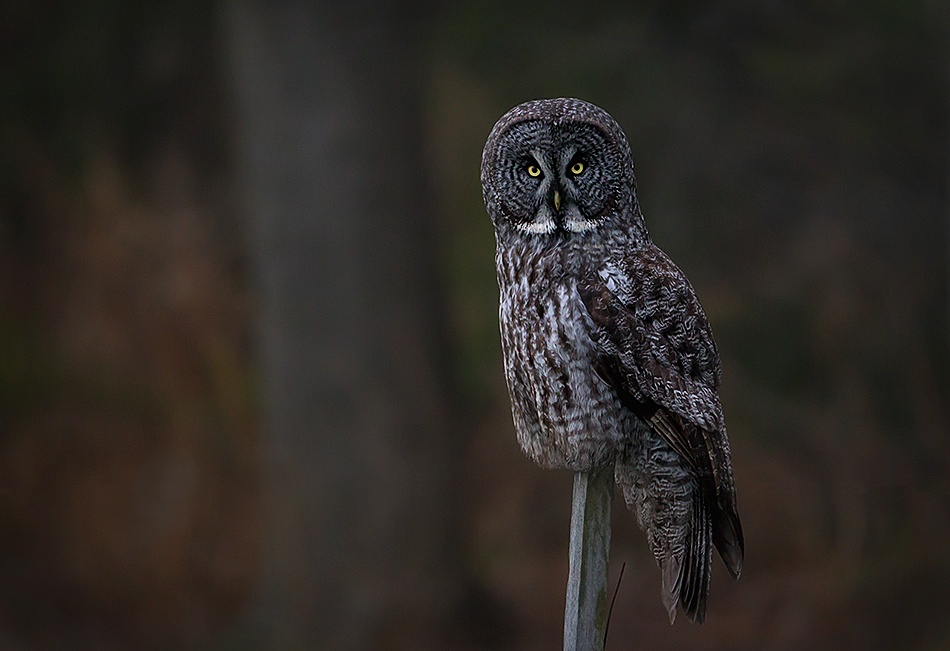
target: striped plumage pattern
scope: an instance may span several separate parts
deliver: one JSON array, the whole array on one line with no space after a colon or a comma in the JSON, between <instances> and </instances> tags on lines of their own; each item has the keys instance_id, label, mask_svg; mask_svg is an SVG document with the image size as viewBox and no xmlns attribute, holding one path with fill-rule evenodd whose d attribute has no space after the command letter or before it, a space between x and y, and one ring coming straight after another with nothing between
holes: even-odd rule
<instances>
[{"instance_id":1,"label":"striped plumage pattern","mask_svg":"<svg viewBox=\"0 0 950 651\"><path fill-rule=\"evenodd\" d=\"M578 99L532 101L514 108L497 123L486 144L482 165L482 192L497 235L496 265L500 292L500 323L506 375L518 441L527 455L542 466L583 470L611 465L628 506L635 514L661 570L663 600L673 621L678 603L691 621L704 621L714 545L733 577L740 574L744 547L736 501L729 446L719 397L720 361L710 326L690 283L672 261L651 241L638 205L630 149L622 130L605 111Z\"/></svg>"}]
</instances>

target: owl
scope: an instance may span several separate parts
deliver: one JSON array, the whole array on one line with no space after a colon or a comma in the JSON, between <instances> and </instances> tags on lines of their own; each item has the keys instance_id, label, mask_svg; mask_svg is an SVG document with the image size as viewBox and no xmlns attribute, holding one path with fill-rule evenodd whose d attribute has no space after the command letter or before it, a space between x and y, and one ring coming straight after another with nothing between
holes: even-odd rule
<instances>
[{"instance_id":1,"label":"owl","mask_svg":"<svg viewBox=\"0 0 950 651\"><path fill-rule=\"evenodd\" d=\"M739 578L744 550L727 434L718 392L722 368L709 322L685 274L651 241L637 198L632 155L624 132L606 111L585 101L563 98L525 102L506 113L493 127L483 151L481 174L484 201L495 231L500 326L505 372L518 441L525 454L542 466L582 471L611 466L627 506L635 515L661 571L662 597L672 623L679 606L691 621L704 621L710 581L712 546L716 547L730 575Z\"/></svg>"}]
</instances>

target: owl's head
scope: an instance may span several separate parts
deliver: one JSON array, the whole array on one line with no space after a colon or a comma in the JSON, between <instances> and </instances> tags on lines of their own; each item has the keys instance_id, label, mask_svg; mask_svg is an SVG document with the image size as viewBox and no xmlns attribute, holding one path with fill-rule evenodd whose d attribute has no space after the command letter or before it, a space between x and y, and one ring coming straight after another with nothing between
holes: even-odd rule
<instances>
[{"instance_id":1,"label":"owl's head","mask_svg":"<svg viewBox=\"0 0 950 651\"><path fill-rule=\"evenodd\" d=\"M622 129L605 110L579 99L562 98L524 102L507 112L495 125L490 134L483 153L481 173L484 200L497 232L543 236L565 236L592 231L608 224L622 226L646 233L636 203L635 179L630 148Z\"/></svg>"}]
</instances>

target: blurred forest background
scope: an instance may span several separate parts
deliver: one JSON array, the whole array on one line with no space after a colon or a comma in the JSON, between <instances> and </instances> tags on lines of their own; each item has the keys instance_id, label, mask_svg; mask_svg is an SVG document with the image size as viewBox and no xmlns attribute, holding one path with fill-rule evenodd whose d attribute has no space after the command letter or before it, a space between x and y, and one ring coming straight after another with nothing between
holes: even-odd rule
<instances>
[{"instance_id":1,"label":"blurred forest background","mask_svg":"<svg viewBox=\"0 0 950 651\"><path fill-rule=\"evenodd\" d=\"M745 574L733 584L716 560L707 624L668 623L659 596L660 578L632 515L615 505L611 581L627 563L609 629L608 649L950 649L950 164L950 15L937 0L668 2L452 1L445 3L254 1L28 3L12 0L0 14L0 649L552 649L561 646L571 475L535 468L517 450L501 369L491 229L477 184L481 149L494 120L521 100L576 95L605 107L623 125L634 149L641 203L654 238L689 275L713 324L724 364L723 396L747 541Z\"/></svg>"}]
</instances>

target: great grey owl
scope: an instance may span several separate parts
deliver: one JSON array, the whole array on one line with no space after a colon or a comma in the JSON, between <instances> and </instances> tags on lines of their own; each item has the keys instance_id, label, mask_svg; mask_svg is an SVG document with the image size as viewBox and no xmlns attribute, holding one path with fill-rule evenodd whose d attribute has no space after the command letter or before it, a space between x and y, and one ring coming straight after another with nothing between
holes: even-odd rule
<instances>
[{"instance_id":1,"label":"great grey owl","mask_svg":"<svg viewBox=\"0 0 950 651\"><path fill-rule=\"evenodd\" d=\"M651 241L637 200L633 162L626 136L613 118L601 108L575 98L528 101L508 111L493 127L483 152L481 178L484 200L495 230L497 276L500 289L500 327L506 377L518 440L525 453L540 465L582 471L611 465L628 507L633 510L661 570L663 600L672 622L679 602L690 621L704 621L714 544L733 578L740 575L744 549L725 424L718 393L722 368L711 328L690 283L680 269Z\"/></svg>"}]
</instances>

